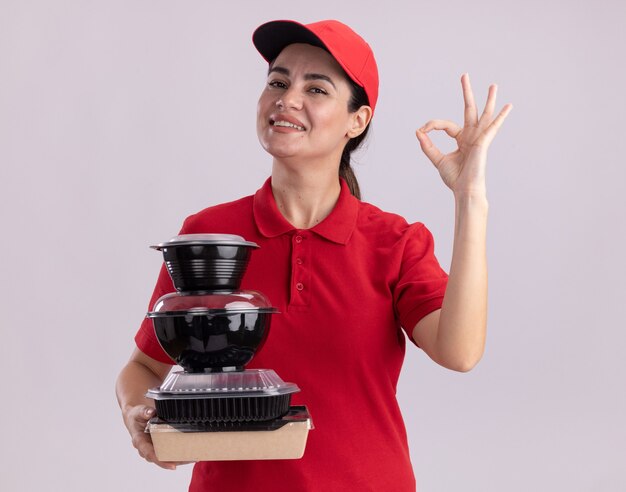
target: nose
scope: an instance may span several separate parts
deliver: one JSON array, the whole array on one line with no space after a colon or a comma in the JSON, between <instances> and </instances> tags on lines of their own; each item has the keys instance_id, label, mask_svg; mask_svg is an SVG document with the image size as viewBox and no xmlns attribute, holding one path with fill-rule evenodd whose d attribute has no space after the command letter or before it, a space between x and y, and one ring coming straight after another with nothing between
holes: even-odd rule
<instances>
[{"instance_id":1,"label":"nose","mask_svg":"<svg viewBox=\"0 0 626 492\"><path fill-rule=\"evenodd\" d=\"M293 85L286 89L276 103L277 107L282 110L295 109L297 110L302 108L302 96L298 90Z\"/></svg>"}]
</instances>

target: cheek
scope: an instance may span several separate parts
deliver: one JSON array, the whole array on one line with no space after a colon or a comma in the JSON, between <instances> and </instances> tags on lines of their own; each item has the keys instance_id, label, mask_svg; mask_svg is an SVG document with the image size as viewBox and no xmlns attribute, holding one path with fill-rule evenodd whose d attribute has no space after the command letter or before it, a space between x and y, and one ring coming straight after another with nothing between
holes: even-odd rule
<instances>
[{"instance_id":1,"label":"cheek","mask_svg":"<svg viewBox=\"0 0 626 492\"><path fill-rule=\"evenodd\" d=\"M256 116L257 126L257 131L261 131L267 121L268 117L268 105L271 104L268 99L263 93L259 99L257 105L257 112Z\"/></svg>"},{"instance_id":2,"label":"cheek","mask_svg":"<svg viewBox=\"0 0 626 492\"><path fill-rule=\"evenodd\" d=\"M267 90L263 90L259 97L257 105L257 112L259 115L262 111L266 111L268 108L272 103L272 97L268 94Z\"/></svg>"},{"instance_id":3,"label":"cheek","mask_svg":"<svg viewBox=\"0 0 626 492\"><path fill-rule=\"evenodd\" d=\"M261 115L263 111L264 103L264 99L262 94L261 97L259 97L257 104L257 119L260 119Z\"/></svg>"},{"instance_id":4,"label":"cheek","mask_svg":"<svg viewBox=\"0 0 626 492\"><path fill-rule=\"evenodd\" d=\"M339 138L344 137L349 128L349 119L346 112L334 108L334 109L323 112L319 114L319 121L325 129L332 129L332 133L334 134Z\"/></svg>"}]
</instances>

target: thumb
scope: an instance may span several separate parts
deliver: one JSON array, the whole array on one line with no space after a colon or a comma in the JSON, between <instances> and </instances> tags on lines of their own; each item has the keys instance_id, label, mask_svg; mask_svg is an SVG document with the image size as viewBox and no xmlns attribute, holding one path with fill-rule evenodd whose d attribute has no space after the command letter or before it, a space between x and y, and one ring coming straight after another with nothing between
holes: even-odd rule
<instances>
[{"instance_id":1,"label":"thumb","mask_svg":"<svg viewBox=\"0 0 626 492\"><path fill-rule=\"evenodd\" d=\"M153 417L156 413L154 408L149 406L144 406L140 414L143 417L147 420Z\"/></svg>"}]
</instances>

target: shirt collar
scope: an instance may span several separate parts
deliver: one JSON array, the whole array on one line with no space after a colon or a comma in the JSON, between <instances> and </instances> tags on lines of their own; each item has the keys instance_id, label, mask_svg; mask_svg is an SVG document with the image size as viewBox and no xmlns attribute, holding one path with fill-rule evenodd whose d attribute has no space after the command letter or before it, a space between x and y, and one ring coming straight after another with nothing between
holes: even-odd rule
<instances>
[{"instance_id":1,"label":"shirt collar","mask_svg":"<svg viewBox=\"0 0 626 492\"><path fill-rule=\"evenodd\" d=\"M333 242L346 245L349 240L356 225L360 201L351 194L345 179L340 178L341 189L337 203L329 215L321 222L309 230ZM275 237L297 229L285 219L278 209L272 190L270 176L254 196L253 207L254 218L261 234L266 237Z\"/></svg>"}]
</instances>

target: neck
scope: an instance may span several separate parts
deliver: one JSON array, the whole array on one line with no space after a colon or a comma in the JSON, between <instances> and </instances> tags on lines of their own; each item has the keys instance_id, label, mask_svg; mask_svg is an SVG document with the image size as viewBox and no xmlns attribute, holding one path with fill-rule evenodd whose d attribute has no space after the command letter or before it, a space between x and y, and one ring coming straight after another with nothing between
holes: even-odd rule
<instances>
[{"instance_id":1,"label":"neck","mask_svg":"<svg viewBox=\"0 0 626 492\"><path fill-rule=\"evenodd\" d=\"M326 218L332 211L337 202L341 189L337 169L330 170L308 169L304 171L277 165L275 160L272 171L272 190L279 210L286 220L298 229L310 229Z\"/></svg>"}]
</instances>

